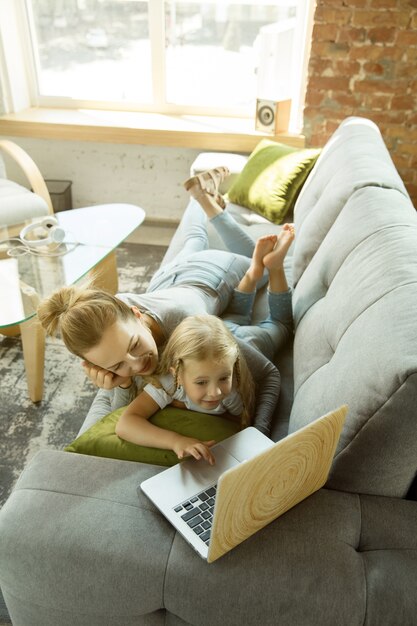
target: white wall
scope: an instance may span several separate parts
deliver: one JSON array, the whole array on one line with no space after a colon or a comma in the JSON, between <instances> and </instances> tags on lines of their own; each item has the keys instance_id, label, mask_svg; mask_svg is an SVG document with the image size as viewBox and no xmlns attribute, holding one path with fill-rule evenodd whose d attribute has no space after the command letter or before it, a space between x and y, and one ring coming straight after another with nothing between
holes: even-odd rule
<instances>
[{"instance_id":1,"label":"white wall","mask_svg":"<svg viewBox=\"0 0 417 626\"><path fill-rule=\"evenodd\" d=\"M26 150L38 166L45 179L60 179L73 181L72 194L74 208L104 203L123 202L139 205L146 211L147 218L156 219L179 220L187 203L188 197L181 184L189 175L190 165L201 150L150 146L35 139L8 137ZM27 184L17 169L7 160L8 177L23 184Z\"/></svg>"}]
</instances>

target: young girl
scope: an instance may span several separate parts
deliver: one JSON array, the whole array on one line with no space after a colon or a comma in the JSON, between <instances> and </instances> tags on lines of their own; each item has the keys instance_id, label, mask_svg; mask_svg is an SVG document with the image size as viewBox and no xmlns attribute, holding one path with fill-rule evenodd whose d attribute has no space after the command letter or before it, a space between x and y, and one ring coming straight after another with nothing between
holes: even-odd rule
<instances>
[{"instance_id":1,"label":"young girl","mask_svg":"<svg viewBox=\"0 0 417 626\"><path fill-rule=\"evenodd\" d=\"M214 442L201 441L160 428L147 421L154 413L170 404L204 413L217 414L228 413L239 418L242 429L252 423L255 399L255 389L254 382L236 338L231 333L226 324L234 330L240 329L243 337L246 332L252 333L253 326L239 326L240 320L249 321L256 287L266 268L269 272L269 295L270 313L267 319L255 327L266 342L272 342L281 329L282 320L273 318L278 310L274 305L280 300L281 290L288 290L282 267L283 261L294 236L293 226L286 225L280 235L269 235L259 238L256 244L250 267L234 292L227 321L223 321L214 316L191 316L182 321L171 335L163 352L154 378L122 414L116 427L116 434L121 438L140 445L172 449L180 459L188 455L214 463L214 459L210 449ZM233 310L240 314L233 319Z\"/></svg>"},{"instance_id":2,"label":"young girl","mask_svg":"<svg viewBox=\"0 0 417 626\"><path fill-rule=\"evenodd\" d=\"M226 211L216 201L218 186L228 173L227 168L217 168L194 178L188 191L198 199L190 202L181 222L184 243L179 254L161 267L154 276L146 294L119 294L115 297L101 290L79 285L65 287L51 295L39 306L38 317L47 334L60 333L68 349L83 359L85 372L100 389L84 424L86 429L99 418L115 409L128 404L136 395L142 384L142 376L153 374L158 363L158 352L181 321L189 315L204 314L222 315L235 289L249 268L254 242ZM267 434L279 391L280 379L278 370L254 345L237 338L257 386L257 399L254 424ZM210 208L210 220L231 251L208 250L207 217ZM282 294L283 301L288 304L288 294ZM285 340L290 331L279 338Z\"/></svg>"},{"instance_id":3,"label":"young girl","mask_svg":"<svg viewBox=\"0 0 417 626\"><path fill-rule=\"evenodd\" d=\"M244 357L235 338L220 318L210 315L203 316L191 316L183 320L171 335L162 354L156 374L124 412L116 428L116 433L122 438L141 445L172 449L180 459L189 454L197 459L204 458L212 464L214 460L209 448L214 442L204 442L160 428L147 421L158 410L170 404L203 413L218 415L228 414L235 417L244 428L251 423L254 406L254 383Z\"/></svg>"}]
</instances>

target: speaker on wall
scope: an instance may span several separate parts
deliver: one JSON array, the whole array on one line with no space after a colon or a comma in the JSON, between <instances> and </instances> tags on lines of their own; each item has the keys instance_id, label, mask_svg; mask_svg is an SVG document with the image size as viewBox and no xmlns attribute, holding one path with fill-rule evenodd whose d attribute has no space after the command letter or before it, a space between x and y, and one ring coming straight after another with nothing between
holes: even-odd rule
<instances>
[{"instance_id":1,"label":"speaker on wall","mask_svg":"<svg viewBox=\"0 0 417 626\"><path fill-rule=\"evenodd\" d=\"M291 107L291 99L278 101L259 99L257 99L256 104L255 128L260 131L272 134L275 134L288 131L289 122Z\"/></svg>"}]
</instances>

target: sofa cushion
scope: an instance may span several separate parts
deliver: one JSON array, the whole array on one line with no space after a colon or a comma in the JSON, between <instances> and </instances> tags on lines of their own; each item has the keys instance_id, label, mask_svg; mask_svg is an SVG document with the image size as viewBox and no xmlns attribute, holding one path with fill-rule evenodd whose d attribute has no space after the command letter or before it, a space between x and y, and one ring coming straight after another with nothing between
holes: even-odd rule
<instances>
[{"instance_id":1,"label":"sofa cushion","mask_svg":"<svg viewBox=\"0 0 417 626\"><path fill-rule=\"evenodd\" d=\"M417 579L415 572L417 561L417 543L415 529L417 510L413 503L389 499L357 495L322 489L305 500L210 566L193 554L180 536L175 536L166 572L164 602L168 610L194 624L238 626L244 625L315 626L412 624L417 605ZM239 610L230 610L231 598L237 599ZM202 620L200 615L210 615L210 620ZM254 580L248 588L248 577Z\"/></svg>"},{"instance_id":2,"label":"sofa cushion","mask_svg":"<svg viewBox=\"0 0 417 626\"><path fill-rule=\"evenodd\" d=\"M315 167L303 185L294 208L294 220L297 230L293 274L294 284L298 281L350 196L357 190L366 187L375 187L395 189L408 198L408 193L394 165L377 126L371 120L357 117L346 118L326 144L318 158Z\"/></svg>"},{"instance_id":3,"label":"sofa cushion","mask_svg":"<svg viewBox=\"0 0 417 626\"><path fill-rule=\"evenodd\" d=\"M309 149L299 150L290 146L264 139L257 145L240 174L232 184L228 192L228 198L230 202L249 208L264 216L274 223L280 223L288 212L292 210L299 193L319 154L320 149Z\"/></svg>"},{"instance_id":4,"label":"sofa cushion","mask_svg":"<svg viewBox=\"0 0 417 626\"><path fill-rule=\"evenodd\" d=\"M174 451L141 446L120 439L115 433L115 426L125 406L104 417L84 432L65 448L66 451L116 459L141 462L165 466L171 466L179 462ZM181 434L185 436L194 437L204 441L213 439L218 442L238 432L239 425L222 417L170 407L157 412L150 420L155 425Z\"/></svg>"}]
</instances>

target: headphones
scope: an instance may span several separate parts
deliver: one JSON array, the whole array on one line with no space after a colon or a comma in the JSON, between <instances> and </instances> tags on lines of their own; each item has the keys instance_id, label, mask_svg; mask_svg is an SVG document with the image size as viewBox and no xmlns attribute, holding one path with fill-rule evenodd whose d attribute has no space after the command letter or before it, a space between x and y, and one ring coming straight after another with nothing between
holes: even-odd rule
<instances>
[{"instance_id":1,"label":"headphones","mask_svg":"<svg viewBox=\"0 0 417 626\"><path fill-rule=\"evenodd\" d=\"M26 226L22 229L19 236L22 243L30 248L37 248L43 246L47 246L51 244L58 244L62 243L66 235L65 230L61 227L58 226L58 222L56 218L52 216L48 216L39 221ZM34 238L29 234L31 233L36 236Z\"/></svg>"}]
</instances>

